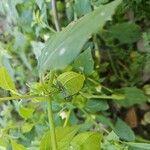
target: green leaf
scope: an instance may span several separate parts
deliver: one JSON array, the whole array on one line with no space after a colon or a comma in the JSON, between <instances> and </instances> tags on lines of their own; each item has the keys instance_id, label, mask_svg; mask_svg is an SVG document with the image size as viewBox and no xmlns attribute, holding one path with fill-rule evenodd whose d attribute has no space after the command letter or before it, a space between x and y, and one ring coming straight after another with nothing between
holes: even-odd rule
<instances>
[{"instance_id":1,"label":"green leaf","mask_svg":"<svg viewBox=\"0 0 150 150\"><path fill-rule=\"evenodd\" d=\"M57 80L58 80L65 89L66 90L68 95L73 95L79 92L83 86L85 78L83 75L70 71L71 72L66 72L58 76Z\"/></svg>"},{"instance_id":2,"label":"green leaf","mask_svg":"<svg viewBox=\"0 0 150 150\"><path fill-rule=\"evenodd\" d=\"M90 5L90 0L75 0L75 11L78 17L79 16L80 17L92 11L91 4Z\"/></svg>"},{"instance_id":3,"label":"green leaf","mask_svg":"<svg viewBox=\"0 0 150 150\"><path fill-rule=\"evenodd\" d=\"M141 150L150 150L150 144L146 143L139 143L129 142L125 144L129 145L138 149L139 148Z\"/></svg>"},{"instance_id":4,"label":"green leaf","mask_svg":"<svg viewBox=\"0 0 150 150\"><path fill-rule=\"evenodd\" d=\"M17 143L13 140L11 140L12 150L28 150L22 145Z\"/></svg>"},{"instance_id":5,"label":"green leaf","mask_svg":"<svg viewBox=\"0 0 150 150\"><path fill-rule=\"evenodd\" d=\"M33 122L32 124L30 123L26 123L28 122L24 123L21 129L23 133L26 133L31 131L34 126Z\"/></svg>"},{"instance_id":6,"label":"green leaf","mask_svg":"<svg viewBox=\"0 0 150 150\"><path fill-rule=\"evenodd\" d=\"M48 131L47 133L46 131L42 138L40 144L40 150L52 150L51 145L51 141L50 132Z\"/></svg>"},{"instance_id":7,"label":"green leaf","mask_svg":"<svg viewBox=\"0 0 150 150\"><path fill-rule=\"evenodd\" d=\"M114 128L114 132L122 139L128 141L134 141L135 140L135 136L133 131L132 130L125 122L118 118Z\"/></svg>"},{"instance_id":8,"label":"green leaf","mask_svg":"<svg viewBox=\"0 0 150 150\"><path fill-rule=\"evenodd\" d=\"M74 61L73 66L74 69L82 72L87 75L88 75L92 74L94 67L94 63L91 52L91 49L90 48L86 50L78 56L76 60Z\"/></svg>"},{"instance_id":9,"label":"green leaf","mask_svg":"<svg viewBox=\"0 0 150 150\"><path fill-rule=\"evenodd\" d=\"M124 93L125 98L123 100L119 101L117 101L121 106L128 107L133 106L135 104L140 104L146 102L148 99L145 95L143 91L135 87L126 87L119 90L123 95Z\"/></svg>"},{"instance_id":10,"label":"green leaf","mask_svg":"<svg viewBox=\"0 0 150 150\"><path fill-rule=\"evenodd\" d=\"M100 111L104 111L108 109L109 107L106 101L102 101L94 99L89 99L91 100L88 100L85 106L85 109L90 112L93 113L99 112Z\"/></svg>"},{"instance_id":11,"label":"green leaf","mask_svg":"<svg viewBox=\"0 0 150 150\"><path fill-rule=\"evenodd\" d=\"M137 25L132 23L128 23L127 22L123 23L117 24L113 26L109 29L109 35L114 38L118 39L121 43L132 43L138 41L141 36L140 27Z\"/></svg>"},{"instance_id":12,"label":"green leaf","mask_svg":"<svg viewBox=\"0 0 150 150\"><path fill-rule=\"evenodd\" d=\"M27 119L32 117L33 113L35 110L34 108L26 108L22 106L19 108L19 114L22 118Z\"/></svg>"},{"instance_id":13,"label":"green leaf","mask_svg":"<svg viewBox=\"0 0 150 150\"><path fill-rule=\"evenodd\" d=\"M0 87L6 90L13 91L11 92L16 91L15 85L8 72L6 68L5 67L1 67L0 70Z\"/></svg>"},{"instance_id":14,"label":"green leaf","mask_svg":"<svg viewBox=\"0 0 150 150\"><path fill-rule=\"evenodd\" d=\"M70 149L77 150L100 150L101 141L101 137L102 138L100 134L95 132L85 132L78 134L72 141L70 145Z\"/></svg>"},{"instance_id":15,"label":"green leaf","mask_svg":"<svg viewBox=\"0 0 150 150\"><path fill-rule=\"evenodd\" d=\"M64 127L66 128L61 127L57 128L56 133L56 137L58 145L58 150L62 150L63 148L63 150L67 149L71 141L75 135L78 131L80 127L78 126L74 126L70 127Z\"/></svg>"},{"instance_id":16,"label":"green leaf","mask_svg":"<svg viewBox=\"0 0 150 150\"><path fill-rule=\"evenodd\" d=\"M78 131L79 130L79 126L73 126L71 127L64 127L66 128L61 127L57 127L55 131L56 131L56 138L57 142L58 150L67 150L68 147L71 141L75 135ZM51 150L50 132L48 130L44 135L41 140L40 149L41 150Z\"/></svg>"},{"instance_id":17,"label":"green leaf","mask_svg":"<svg viewBox=\"0 0 150 150\"><path fill-rule=\"evenodd\" d=\"M38 66L40 73L44 73L46 70L51 69L62 69L72 62L79 53L86 41L90 38L91 34L95 32L99 29L101 30L103 27L106 21L111 19L112 14L113 15L116 8L121 2L121 0L117 0L105 5L100 7L94 11L86 15L80 19L75 22L73 22L60 32L53 35L48 41L39 58L39 62Z\"/></svg>"}]
</instances>

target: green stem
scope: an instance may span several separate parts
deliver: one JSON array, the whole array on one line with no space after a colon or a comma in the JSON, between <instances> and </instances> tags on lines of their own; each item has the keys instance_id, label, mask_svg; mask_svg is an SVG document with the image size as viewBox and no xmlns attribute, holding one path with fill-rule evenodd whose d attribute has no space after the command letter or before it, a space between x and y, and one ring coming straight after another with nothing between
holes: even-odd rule
<instances>
[{"instance_id":1,"label":"green stem","mask_svg":"<svg viewBox=\"0 0 150 150\"><path fill-rule=\"evenodd\" d=\"M125 98L125 96L121 94L113 94L109 96L105 95L96 95L88 94L80 92L81 95L86 98L91 99L112 99L113 101L113 99L117 100L121 100Z\"/></svg>"},{"instance_id":2,"label":"green stem","mask_svg":"<svg viewBox=\"0 0 150 150\"><path fill-rule=\"evenodd\" d=\"M47 107L48 111L48 117L50 128L50 133L52 148L52 150L57 150L56 136L55 131L54 119L53 118L52 105L51 98L49 98L48 101L48 109Z\"/></svg>"},{"instance_id":3,"label":"green stem","mask_svg":"<svg viewBox=\"0 0 150 150\"><path fill-rule=\"evenodd\" d=\"M8 97L4 97L0 98L0 102L9 101L10 100L14 100L27 99L41 98L45 98L43 97L47 98L47 96L43 96L33 95L24 95L22 96L16 96Z\"/></svg>"},{"instance_id":4,"label":"green stem","mask_svg":"<svg viewBox=\"0 0 150 150\"><path fill-rule=\"evenodd\" d=\"M63 127L66 127L70 118L70 117L72 110L73 109L70 109L67 114L67 117L64 123Z\"/></svg>"},{"instance_id":5,"label":"green stem","mask_svg":"<svg viewBox=\"0 0 150 150\"><path fill-rule=\"evenodd\" d=\"M52 107L52 97L50 96L48 100L48 108L47 106L48 113L48 117L50 129L50 133L52 148L52 150L57 150L57 146L56 137L55 128L53 116ZM50 77L49 82L50 88L53 84L54 74L54 71L52 71L50 73Z\"/></svg>"}]
</instances>

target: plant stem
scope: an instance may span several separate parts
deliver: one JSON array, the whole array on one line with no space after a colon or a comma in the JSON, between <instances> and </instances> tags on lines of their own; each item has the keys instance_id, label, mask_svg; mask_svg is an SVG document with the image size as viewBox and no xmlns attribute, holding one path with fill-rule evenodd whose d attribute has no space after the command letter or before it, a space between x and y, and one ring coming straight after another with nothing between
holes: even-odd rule
<instances>
[{"instance_id":1,"label":"plant stem","mask_svg":"<svg viewBox=\"0 0 150 150\"><path fill-rule=\"evenodd\" d=\"M63 127L66 127L70 118L70 117L72 110L73 109L70 109L67 114L67 117L64 123Z\"/></svg>"},{"instance_id":2,"label":"plant stem","mask_svg":"<svg viewBox=\"0 0 150 150\"><path fill-rule=\"evenodd\" d=\"M48 117L50 129L50 133L52 148L52 150L57 150L57 144L56 139L55 128L53 116L52 107L52 97L50 96L48 100L48 108L47 106L48 113ZM53 84L54 74L54 71L52 71L50 73L50 77L49 82L50 88Z\"/></svg>"},{"instance_id":3,"label":"plant stem","mask_svg":"<svg viewBox=\"0 0 150 150\"><path fill-rule=\"evenodd\" d=\"M56 0L51 0L51 3L53 15L55 26L55 27L58 33L59 31L60 33L61 28L60 30L60 25L58 17L57 7Z\"/></svg>"},{"instance_id":4,"label":"plant stem","mask_svg":"<svg viewBox=\"0 0 150 150\"><path fill-rule=\"evenodd\" d=\"M94 95L80 92L81 95L86 98L91 99L110 99L121 100L125 98L124 96L120 94L120 95L113 94L109 96L110 95Z\"/></svg>"},{"instance_id":5,"label":"plant stem","mask_svg":"<svg viewBox=\"0 0 150 150\"><path fill-rule=\"evenodd\" d=\"M9 101L10 100L14 100L27 99L41 98L45 98L43 97L47 98L49 96L45 96L31 95L23 95L21 96L16 96L8 97L4 97L0 98L0 102Z\"/></svg>"},{"instance_id":6,"label":"plant stem","mask_svg":"<svg viewBox=\"0 0 150 150\"><path fill-rule=\"evenodd\" d=\"M52 148L52 150L57 150L56 136L55 132L55 128L53 116L52 107L51 96L48 100L48 109L47 107L48 111L48 117L50 128L50 133Z\"/></svg>"}]
</instances>

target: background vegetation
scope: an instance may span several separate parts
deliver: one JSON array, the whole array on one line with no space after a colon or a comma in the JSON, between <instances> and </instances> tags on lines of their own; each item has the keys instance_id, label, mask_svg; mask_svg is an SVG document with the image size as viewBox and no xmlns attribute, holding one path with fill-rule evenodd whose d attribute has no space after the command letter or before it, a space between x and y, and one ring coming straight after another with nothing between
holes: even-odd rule
<instances>
[{"instance_id":1,"label":"background vegetation","mask_svg":"<svg viewBox=\"0 0 150 150\"><path fill-rule=\"evenodd\" d=\"M112 0L59 0L55 1L51 0L1 0L0 5L0 107L0 150L95 150L150 150L150 54L150 0L116 0L112 2Z\"/></svg>"}]
</instances>

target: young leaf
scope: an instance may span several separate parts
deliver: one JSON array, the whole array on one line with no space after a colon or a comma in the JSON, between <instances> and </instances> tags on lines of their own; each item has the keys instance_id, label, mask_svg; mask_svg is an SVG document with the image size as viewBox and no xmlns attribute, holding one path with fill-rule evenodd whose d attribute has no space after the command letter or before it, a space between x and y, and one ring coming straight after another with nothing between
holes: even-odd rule
<instances>
[{"instance_id":1,"label":"young leaf","mask_svg":"<svg viewBox=\"0 0 150 150\"><path fill-rule=\"evenodd\" d=\"M26 108L21 106L19 109L19 114L22 118L27 119L31 117L32 117L34 110L34 108Z\"/></svg>"},{"instance_id":2,"label":"young leaf","mask_svg":"<svg viewBox=\"0 0 150 150\"><path fill-rule=\"evenodd\" d=\"M5 67L1 67L0 70L0 87L6 90L15 91L16 91L15 85L8 72L6 68Z\"/></svg>"},{"instance_id":3,"label":"young leaf","mask_svg":"<svg viewBox=\"0 0 150 150\"><path fill-rule=\"evenodd\" d=\"M22 145L17 143L13 140L11 140L12 150L28 150Z\"/></svg>"},{"instance_id":4,"label":"young leaf","mask_svg":"<svg viewBox=\"0 0 150 150\"><path fill-rule=\"evenodd\" d=\"M122 139L128 141L134 141L135 140L135 136L133 131L132 130L125 122L118 118L114 128L114 132Z\"/></svg>"},{"instance_id":5,"label":"young leaf","mask_svg":"<svg viewBox=\"0 0 150 150\"><path fill-rule=\"evenodd\" d=\"M38 66L40 73L45 73L43 72L49 69L63 69L67 65L72 62L75 58L80 52L81 49L87 40L88 40L92 33L96 32L98 29L102 29L106 21L110 20L112 15L114 14L116 8L121 2L121 0L117 0L105 5L100 7L94 11L86 15L80 19L75 22L73 22L60 32L53 35L48 41L39 58L39 62Z\"/></svg>"},{"instance_id":6,"label":"young leaf","mask_svg":"<svg viewBox=\"0 0 150 150\"><path fill-rule=\"evenodd\" d=\"M83 75L70 71L71 72L66 72L60 75L57 79L65 89L66 90L68 95L73 95L80 91L80 90L83 86L83 85L85 78Z\"/></svg>"},{"instance_id":7,"label":"young leaf","mask_svg":"<svg viewBox=\"0 0 150 150\"><path fill-rule=\"evenodd\" d=\"M72 141L70 145L70 149L77 150L100 150L101 144L101 138L102 138L100 134L95 132L85 132L78 134Z\"/></svg>"}]
</instances>

